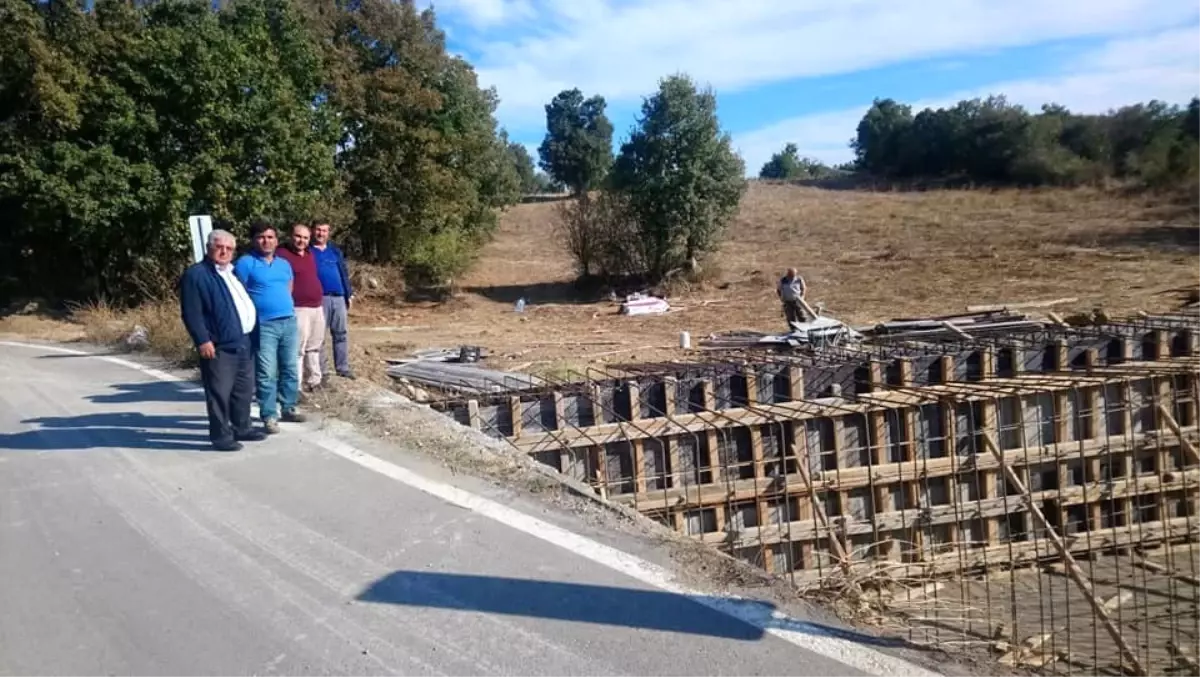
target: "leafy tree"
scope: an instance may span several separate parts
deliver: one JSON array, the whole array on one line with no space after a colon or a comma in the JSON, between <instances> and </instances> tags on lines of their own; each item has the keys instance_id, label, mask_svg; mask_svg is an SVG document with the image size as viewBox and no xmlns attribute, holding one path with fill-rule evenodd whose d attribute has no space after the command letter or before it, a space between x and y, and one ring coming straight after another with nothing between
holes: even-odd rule
<instances>
[{"instance_id":1,"label":"leafy tree","mask_svg":"<svg viewBox=\"0 0 1200 677\"><path fill-rule=\"evenodd\" d=\"M746 187L744 162L732 149L729 135L721 130L716 113L716 99L711 90L698 91L693 81L685 75L674 75L661 80L657 93L644 101L636 129L622 146L611 175L612 188L622 194L627 201L629 213L638 226L647 272L652 278L661 278L675 269L691 264L718 246L725 227L734 214Z\"/></svg>"},{"instance_id":2,"label":"leafy tree","mask_svg":"<svg viewBox=\"0 0 1200 677\"><path fill-rule=\"evenodd\" d=\"M605 113L606 101L598 95L585 99L579 89L561 91L546 107L547 132L539 148L540 166L559 183L569 188L573 194L579 195L600 185L612 163L612 126Z\"/></svg>"},{"instance_id":3,"label":"leafy tree","mask_svg":"<svg viewBox=\"0 0 1200 677\"><path fill-rule=\"evenodd\" d=\"M519 181L521 194L529 194L539 192L541 185L538 179L534 161L526 148L523 144L507 141L507 133L502 133L502 140L506 145L507 157L513 168Z\"/></svg>"},{"instance_id":4,"label":"leafy tree","mask_svg":"<svg viewBox=\"0 0 1200 677\"><path fill-rule=\"evenodd\" d=\"M106 296L119 300L161 293L187 261L186 215L202 209L237 228L256 215L300 212L328 187L334 177L330 129L322 106L313 104L317 83L309 68L314 54L299 18L283 0L249 0L219 14L197 3L159 3L135 7L117 0L99 0L89 12L73 4L0 1L0 107L0 220L13 224L12 245L0 265L10 276L7 292L32 292L61 299Z\"/></svg>"},{"instance_id":5,"label":"leafy tree","mask_svg":"<svg viewBox=\"0 0 1200 677\"><path fill-rule=\"evenodd\" d=\"M496 226L495 208L516 202L520 194L520 179L497 132L494 116L497 99L494 91L481 89L469 64L447 53L432 10L417 11L413 3L394 3L387 0L361 0L345 4L331 0L309 0L311 21L326 46L329 100L338 117L340 134L338 166L356 217L352 228L359 255L368 260L401 265L411 284L442 285L463 269Z\"/></svg>"},{"instance_id":6,"label":"leafy tree","mask_svg":"<svg viewBox=\"0 0 1200 677\"><path fill-rule=\"evenodd\" d=\"M859 123L856 136L851 145L855 152L857 167L868 172L883 175L894 172L899 167L903 151L901 144L905 141L904 136L912 125L911 107L900 104L891 99L875 99L871 107Z\"/></svg>"},{"instance_id":7,"label":"leafy tree","mask_svg":"<svg viewBox=\"0 0 1200 677\"><path fill-rule=\"evenodd\" d=\"M548 174L542 171L535 172L535 179L537 186L536 192L545 193L560 193L565 192L565 188Z\"/></svg>"},{"instance_id":8,"label":"leafy tree","mask_svg":"<svg viewBox=\"0 0 1200 677\"><path fill-rule=\"evenodd\" d=\"M130 301L168 288L189 254L186 216L204 211L235 232L257 217L285 221L319 213L342 215L343 235L359 257L400 265L414 282L442 283L462 269L494 228L497 208L518 201L523 178L495 124L496 94L478 87L472 67L447 53L432 12L385 0L243 0L233 3L107 1L77 3L0 0L0 222L11 224L9 245L0 256L0 295L35 294L64 299L105 297Z\"/></svg>"},{"instance_id":9,"label":"leafy tree","mask_svg":"<svg viewBox=\"0 0 1200 677\"><path fill-rule=\"evenodd\" d=\"M788 143L781 151L773 155L771 159L763 165L759 173L759 179L791 180L798 179L815 179L827 177L837 173L834 169L815 159L799 156L797 146L793 143Z\"/></svg>"}]
</instances>

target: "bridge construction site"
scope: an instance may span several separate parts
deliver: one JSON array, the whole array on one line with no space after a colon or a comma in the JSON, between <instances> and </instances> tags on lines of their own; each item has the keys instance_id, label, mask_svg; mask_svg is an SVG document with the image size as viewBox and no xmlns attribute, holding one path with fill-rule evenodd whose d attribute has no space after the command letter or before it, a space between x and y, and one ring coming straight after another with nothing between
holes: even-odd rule
<instances>
[{"instance_id":1,"label":"bridge construction site","mask_svg":"<svg viewBox=\"0 0 1200 677\"><path fill-rule=\"evenodd\" d=\"M953 325L954 316L930 319L942 329L867 332L852 340L720 343L675 362L593 368L570 382L514 380L510 387L444 394L430 405L462 424L507 441L534 458L677 531L808 588L853 588L880 622L897 623L912 641L987 651L1003 665L1050 674L1198 674L1200 657L1200 427L1200 315L1192 311L1084 323L1000 321Z\"/></svg>"}]
</instances>

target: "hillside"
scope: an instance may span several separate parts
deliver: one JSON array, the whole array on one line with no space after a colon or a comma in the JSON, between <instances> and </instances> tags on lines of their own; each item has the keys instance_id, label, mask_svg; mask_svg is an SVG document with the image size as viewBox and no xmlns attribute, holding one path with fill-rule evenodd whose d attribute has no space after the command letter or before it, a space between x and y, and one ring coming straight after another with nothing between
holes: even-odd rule
<instances>
[{"instance_id":1,"label":"hillside","mask_svg":"<svg viewBox=\"0 0 1200 677\"><path fill-rule=\"evenodd\" d=\"M789 264L798 267L810 285L810 300L824 303L827 313L856 325L899 316L952 312L966 305L1073 296L1080 300L1062 311L1100 306L1115 314L1172 307L1177 301L1162 290L1199 284L1197 211L1157 196L1126 197L1097 190L871 192L841 191L753 182L718 256L707 264L710 281L669 298L681 311L658 317L621 317L608 299L590 301L575 294L571 261L553 242L554 203L519 205L505 213L495 240L486 247L451 302L388 304L383 296L357 310L358 341L388 345L387 350L468 343L486 346L508 366L541 371L596 362L655 359L670 355L682 329L697 337L728 329L782 330L784 326L772 284ZM523 296L530 305L524 316L513 313L513 303Z\"/></svg>"}]
</instances>

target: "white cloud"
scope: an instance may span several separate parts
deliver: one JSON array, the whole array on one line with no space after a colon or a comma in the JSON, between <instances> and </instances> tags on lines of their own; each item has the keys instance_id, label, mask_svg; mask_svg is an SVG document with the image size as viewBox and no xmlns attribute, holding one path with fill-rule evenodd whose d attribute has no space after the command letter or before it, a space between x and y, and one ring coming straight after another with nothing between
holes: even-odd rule
<instances>
[{"instance_id":1,"label":"white cloud","mask_svg":"<svg viewBox=\"0 0 1200 677\"><path fill-rule=\"evenodd\" d=\"M578 87L587 93L601 93L612 103L632 101L653 91L659 77L681 70L723 92L795 78L845 73L927 57L944 57L1069 38L1124 35L1176 26L1197 16L1194 0L890 0L589 0L445 0L434 3L439 12L506 36L472 45L481 84L496 86L501 98L500 116L511 126L539 121L544 103L563 88Z\"/></svg>"},{"instance_id":2,"label":"white cloud","mask_svg":"<svg viewBox=\"0 0 1200 677\"><path fill-rule=\"evenodd\" d=\"M1045 103L1057 103L1077 112L1098 113L1133 103L1157 99L1181 104L1200 93L1200 41L1195 27L1112 41L1075 60L1061 73L1041 78L997 82L949 94L934 100L910 102L915 110L948 106L960 100L1003 93L1010 102L1036 111ZM745 159L748 174L755 174L771 156L789 142L797 143L800 153L831 163L843 162L853 157L848 142L869 105L869 100L856 107L786 119L734 137L734 143Z\"/></svg>"},{"instance_id":3,"label":"white cloud","mask_svg":"<svg viewBox=\"0 0 1200 677\"><path fill-rule=\"evenodd\" d=\"M533 18L536 14L530 0L430 0L422 6L432 6L440 14L451 14L459 17L472 26L481 29L504 24L517 20Z\"/></svg>"}]
</instances>

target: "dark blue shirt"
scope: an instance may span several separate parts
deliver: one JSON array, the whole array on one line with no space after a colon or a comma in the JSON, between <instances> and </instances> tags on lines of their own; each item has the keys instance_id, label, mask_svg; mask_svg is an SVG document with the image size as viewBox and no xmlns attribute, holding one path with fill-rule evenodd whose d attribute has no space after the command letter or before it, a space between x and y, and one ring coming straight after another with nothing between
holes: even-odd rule
<instances>
[{"instance_id":1,"label":"dark blue shirt","mask_svg":"<svg viewBox=\"0 0 1200 677\"><path fill-rule=\"evenodd\" d=\"M294 304L289 285L294 276L290 265L285 259L274 255L269 263L257 250L239 257L234 266L234 273L245 287L255 306L260 322L290 317L294 316Z\"/></svg>"},{"instance_id":2,"label":"dark blue shirt","mask_svg":"<svg viewBox=\"0 0 1200 677\"><path fill-rule=\"evenodd\" d=\"M349 277L343 254L337 246L328 242L323 250L314 245L309 248L315 260L319 279L323 288L325 295L335 295L348 297L352 295Z\"/></svg>"}]
</instances>

